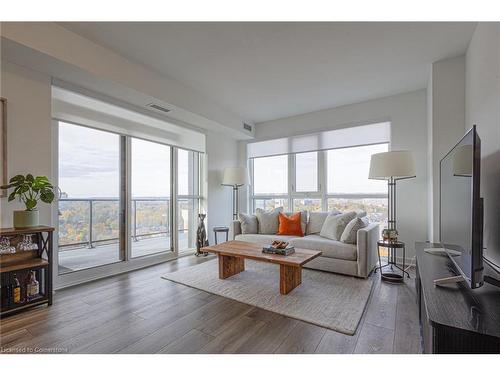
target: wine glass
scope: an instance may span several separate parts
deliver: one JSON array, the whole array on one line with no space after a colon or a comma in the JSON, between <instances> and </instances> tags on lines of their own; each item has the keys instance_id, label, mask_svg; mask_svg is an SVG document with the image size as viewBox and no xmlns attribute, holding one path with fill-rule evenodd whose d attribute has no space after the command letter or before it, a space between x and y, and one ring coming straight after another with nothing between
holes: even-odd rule
<instances>
[{"instance_id":1,"label":"wine glass","mask_svg":"<svg viewBox=\"0 0 500 375\"><path fill-rule=\"evenodd\" d=\"M0 237L0 254L7 254L14 253L16 252L16 248L10 245L10 241L8 237Z\"/></svg>"}]
</instances>

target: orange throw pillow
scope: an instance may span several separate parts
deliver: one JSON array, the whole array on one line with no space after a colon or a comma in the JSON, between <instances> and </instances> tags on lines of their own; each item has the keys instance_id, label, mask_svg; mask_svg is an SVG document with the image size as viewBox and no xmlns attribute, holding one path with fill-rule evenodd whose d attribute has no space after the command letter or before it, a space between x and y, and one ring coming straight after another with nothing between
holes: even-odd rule
<instances>
[{"instance_id":1,"label":"orange throw pillow","mask_svg":"<svg viewBox=\"0 0 500 375\"><path fill-rule=\"evenodd\" d=\"M281 212L279 214L279 224L278 235L288 235L303 236L301 224L301 212L298 212L289 216L286 215Z\"/></svg>"}]
</instances>

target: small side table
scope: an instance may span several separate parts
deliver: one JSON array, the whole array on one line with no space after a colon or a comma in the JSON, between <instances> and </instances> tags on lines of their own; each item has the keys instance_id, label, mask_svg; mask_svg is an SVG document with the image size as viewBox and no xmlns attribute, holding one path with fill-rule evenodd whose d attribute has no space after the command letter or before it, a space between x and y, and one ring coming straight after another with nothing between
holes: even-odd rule
<instances>
[{"instance_id":1,"label":"small side table","mask_svg":"<svg viewBox=\"0 0 500 375\"><path fill-rule=\"evenodd\" d=\"M218 244L217 239L217 234L220 233L225 233L226 235L226 242L228 241L229 233L229 228L224 226L217 226L213 228L215 240L215 244Z\"/></svg>"},{"instance_id":2,"label":"small side table","mask_svg":"<svg viewBox=\"0 0 500 375\"><path fill-rule=\"evenodd\" d=\"M379 262L379 266L375 268L375 273L378 269L380 270L381 278L384 281L395 283L403 283L405 274L410 278L410 274L406 271L405 256L405 243L400 241L390 241L379 240L377 243L377 249ZM388 250L388 262L382 266L381 260L380 249L382 246ZM402 268L397 265L396 258L397 250L402 248L403 262ZM383 269L385 267L390 267L391 270L384 272ZM395 272L394 268L395 268L401 272Z\"/></svg>"}]
</instances>

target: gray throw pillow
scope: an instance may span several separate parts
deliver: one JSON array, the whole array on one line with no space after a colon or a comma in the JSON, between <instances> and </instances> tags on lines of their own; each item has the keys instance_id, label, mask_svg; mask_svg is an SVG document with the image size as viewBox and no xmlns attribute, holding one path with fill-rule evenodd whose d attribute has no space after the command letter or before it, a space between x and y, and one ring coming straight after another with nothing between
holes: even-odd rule
<instances>
[{"instance_id":1,"label":"gray throw pillow","mask_svg":"<svg viewBox=\"0 0 500 375\"><path fill-rule=\"evenodd\" d=\"M341 236L340 241L345 243L352 244L357 244L357 234L358 230L367 226L368 224L368 219L365 217L362 218L356 217L348 223L343 232Z\"/></svg>"},{"instance_id":2,"label":"gray throw pillow","mask_svg":"<svg viewBox=\"0 0 500 375\"><path fill-rule=\"evenodd\" d=\"M356 217L356 212L349 212L345 213L336 215L332 213L328 215L326 219L320 232L320 236L330 239L339 241L341 237L344 230L348 223Z\"/></svg>"},{"instance_id":3,"label":"gray throw pillow","mask_svg":"<svg viewBox=\"0 0 500 375\"><path fill-rule=\"evenodd\" d=\"M301 216L301 226L302 232L305 236L306 231L307 221L307 210L302 210L301 212L300 210ZM284 214L288 216L290 216L297 212L285 212Z\"/></svg>"},{"instance_id":4,"label":"gray throw pillow","mask_svg":"<svg viewBox=\"0 0 500 375\"><path fill-rule=\"evenodd\" d=\"M238 218L240 222L241 228L241 233L244 234L257 234L258 232L258 223L257 218L255 215L239 213Z\"/></svg>"},{"instance_id":5,"label":"gray throw pillow","mask_svg":"<svg viewBox=\"0 0 500 375\"><path fill-rule=\"evenodd\" d=\"M320 232L325 221L329 214L340 214L340 211L334 210L330 212L312 212L314 211L309 212L309 219L307 224L307 228L305 234L308 235L312 234L321 233Z\"/></svg>"},{"instance_id":6,"label":"gray throw pillow","mask_svg":"<svg viewBox=\"0 0 500 375\"><path fill-rule=\"evenodd\" d=\"M279 224L279 212L283 212L283 207L279 207L270 211L266 211L257 207L256 211L256 215L258 222L258 234L275 234L278 232Z\"/></svg>"}]
</instances>

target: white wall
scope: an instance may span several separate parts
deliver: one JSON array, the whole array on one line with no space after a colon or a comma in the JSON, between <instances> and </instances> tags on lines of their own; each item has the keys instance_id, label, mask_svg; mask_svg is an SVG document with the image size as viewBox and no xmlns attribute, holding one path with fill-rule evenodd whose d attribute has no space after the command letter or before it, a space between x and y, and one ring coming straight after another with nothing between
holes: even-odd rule
<instances>
[{"instance_id":1,"label":"white wall","mask_svg":"<svg viewBox=\"0 0 500 375\"><path fill-rule=\"evenodd\" d=\"M407 243L409 256L414 257L414 241L427 241L427 127L426 90L421 90L402 94L369 101L272 121L256 125L256 140L278 138L284 135L293 135L304 134L321 130L341 128L374 122L391 120L391 142L393 150L411 150L415 157L417 178L398 183L397 208L398 229L400 233L400 238ZM245 147L242 141L240 147Z\"/></svg>"},{"instance_id":2,"label":"white wall","mask_svg":"<svg viewBox=\"0 0 500 375\"><path fill-rule=\"evenodd\" d=\"M481 141L482 155L481 171L482 175L481 184L481 194L484 199L485 212L484 217L484 244L486 248L485 255L500 265L500 231L499 227L500 219L500 23L479 23L475 31L466 54L466 120L468 125L476 124Z\"/></svg>"},{"instance_id":3,"label":"white wall","mask_svg":"<svg viewBox=\"0 0 500 375\"><path fill-rule=\"evenodd\" d=\"M13 64L3 62L1 68L1 91L0 95L8 99L7 110L8 119L7 124L7 132L8 174L9 178L17 174L24 174L31 173L35 175L45 175L52 178L53 174L51 163L51 100L50 77L32 71ZM24 206L16 201L7 204L7 198L1 198L0 203L0 227L12 227L12 211L16 209L24 209ZM41 222L51 225L50 206L40 202L39 206Z\"/></svg>"},{"instance_id":4,"label":"white wall","mask_svg":"<svg viewBox=\"0 0 500 375\"><path fill-rule=\"evenodd\" d=\"M465 133L465 55L453 58L437 61L432 64L428 90L428 146L428 185L429 207L429 240L438 242L439 232L439 163L442 158Z\"/></svg>"},{"instance_id":5,"label":"white wall","mask_svg":"<svg viewBox=\"0 0 500 375\"><path fill-rule=\"evenodd\" d=\"M209 243L213 245L214 241L213 226L228 226L232 219L232 188L225 186L221 186L224 167L234 167L238 165L238 151L237 142L233 139L212 133L207 135L207 157L208 161L207 180L208 190L207 227L207 231L209 235ZM219 240L223 238L224 234L219 234Z\"/></svg>"}]
</instances>

